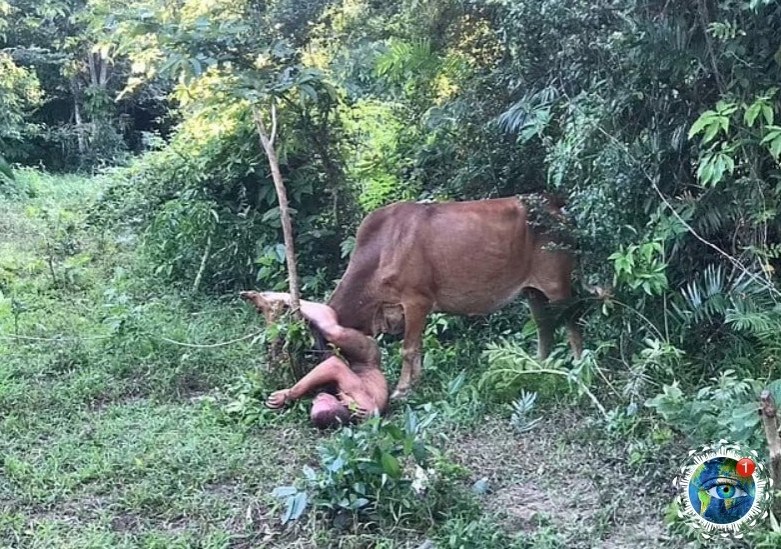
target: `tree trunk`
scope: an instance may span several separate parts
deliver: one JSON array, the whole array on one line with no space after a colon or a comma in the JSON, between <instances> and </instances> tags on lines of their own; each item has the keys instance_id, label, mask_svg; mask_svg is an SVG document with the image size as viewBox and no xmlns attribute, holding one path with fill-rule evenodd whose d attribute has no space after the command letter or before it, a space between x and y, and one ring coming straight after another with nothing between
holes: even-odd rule
<instances>
[{"instance_id":1,"label":"tree trunk","mask_svg":"<svg viewBox=\"0 0 781 549\"><path fill-rule=\"evenodd\" d=\"M197 292L201 282L203 274L204 273L211 250L212 242L212 238L211 233L207 239L207 243L203 254L201 259L199 268L193 284L192 291L193 293Z\"/></svg>"},{"instance_id":2,"label":"tree trunk","mask_svg":"<svg viewBox=\"0 0 781 549\"><path fill-rule=\"evenodd\" d=\"M108 71L109 65L109 59L101 54L100 63L100 68L98 82L99 87L104 90L106 89L109 75Z\"/></svg>"},{"instance_id":3,"label":"tree trunk","mask_svg":"<svg viewBox=\"0 0 781 549\"><path fill-rule=\"evenodd\" d=\"M781 436L779 438L777 412L776 404L769 390L763 390L760 396L760 414L766 438L768 443L770 463L770 476L773 481L773 488L776 492L781 486ZM771 507L772 512L776 519L781 519L781 498L773 496Z\"/></svg>"},{"instance_id":4,"label":"tree trunk","mask_svg":"<svg viewBox=\"0 0 781 549\"><path fill-rule=\"evenodd\" d=\"M261 144L267 156L279 204L287 263L289 287L291 298L291 308L295 315L298 315L300 295L299 290L299 283L295 255L292 223L290 217L287 195L285 186L282 178L274 145L277 130L276 107L272 102L271 110L272 122L271 135L268 134L259 109L253 105L252 110L254 120Z\"/></svg>"},{"instance_id":5,"label":"tree trunk","mask_svg":"<svg viewBox=\"0 0 781 549\"><path fill-rule=\"evenodd\" d=\"M90 51L87 56L91 86L98 87L98 72L95 59L95 54Z\"/></svg>"},{"instance_id":6,"label":"tree trunk","mask_svg":"<svg viewBox=\"0 0 781 549\"><path fill-rule=\"evenodd\" d=\"M77 83L74 78L71 82L71 87L74 104L74 118L79 154L83 155L87 150L85 138L83 122L81 114L80 101L80 91Z\"/></svg>"}]
</instances>

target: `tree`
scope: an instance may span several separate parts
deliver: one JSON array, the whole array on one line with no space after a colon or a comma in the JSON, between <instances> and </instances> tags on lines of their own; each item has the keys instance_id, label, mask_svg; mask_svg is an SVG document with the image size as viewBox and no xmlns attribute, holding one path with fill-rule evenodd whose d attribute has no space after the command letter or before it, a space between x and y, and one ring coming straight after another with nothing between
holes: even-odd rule
<instances>
[{"instance_id":1,"label":"tree","mask_svg":"<svg viewBox=\"0 0 781 549\"><path fill-rule=\"evenodd\" d=\"M135 19L125 19L120 27L118 50L134 59L138 70L132 85L138 85L153 74L161 73L180 83L175 94L184 109L208 109L235 102L249 110L270 167L270 173L278 199L288 273L289 286L294 310L298 309L299 289L292 222L278 154L278 140L285 140L284 118L291 124L311 121L312 112L321 107L327 112L336 100L336 94L321 72L300 64L298 52L290 47L284 36L275 35L276 24L268 21L262 9L251 2L216 5L211 11L192 5L192 11L183 10L179 12L162 5L153 4L154 11L138 24ZM219 94L194 97L191 87L204 82ZM251 26L247 22L253 19L267 25ZM272 123L268 131L264 119L268 115ZM267 115L262 105L270 105ZM137 13L138 6L133 6L132 13ZM154 46L138 48L138 44Z\"/></svg>"},{"instance_id":2,"label":"tree","mask_svg":"<svg viewBox=\"0 0 781 549\"><path fill-rule=\"evenodd\" d=\"M0 152L11 157L24 141L34 136L37 129L35 125L29 122L29 117L33 111L41 105L42 95L39 82L34 73L22 67L18 66L8 54L0 52Z\"/></svg>"}]
</instances>

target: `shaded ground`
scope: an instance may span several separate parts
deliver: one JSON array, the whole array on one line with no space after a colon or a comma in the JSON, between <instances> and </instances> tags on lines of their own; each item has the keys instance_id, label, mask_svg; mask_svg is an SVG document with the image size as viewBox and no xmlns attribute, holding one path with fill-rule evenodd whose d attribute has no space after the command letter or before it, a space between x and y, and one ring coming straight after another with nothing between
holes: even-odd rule
<instances>
[{"instance_id":1,"label":"shaded ground","mask_svg":"<svg viewBox=\"0 0 781 549\"><path fill-rule=\"evenodd\" d=\"M43 430L16 441L4 459L11 478L0 483L0 506L5 514L3 539L12 546L128 546L179 541L186 545L245 547L256 546L311 547L311 532L298 540L283 531L267 497L275 486L287 483L311 457L318 435L302 421L243 435L235 425L220 425L208 407L193 405L161 405L141 400L84 413L79 421L42 437ZM541 539L548 537L568 547L658 547L668 541L661 517L670 494L651 490L655 479L636 479L622 470L619 460L583 436L582 427L573 427L569 417L546 422L530 433L515 435L502 418L490 417L478 430L457 432L448 445L457 461L469 468L475 480L487 476L491 492L482 497L486 512L510 532L524 531ZM396 531L394 546L416 547L425 538L412 532L406 543ZM377 536L351 536L349 546L361 546Z\"/></svg>"}]
</instances>

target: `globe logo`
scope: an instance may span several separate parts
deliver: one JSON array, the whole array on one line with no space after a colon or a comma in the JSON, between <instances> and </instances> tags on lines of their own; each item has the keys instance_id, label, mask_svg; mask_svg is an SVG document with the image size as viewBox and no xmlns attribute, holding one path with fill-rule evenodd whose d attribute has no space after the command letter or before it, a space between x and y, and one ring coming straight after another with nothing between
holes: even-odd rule
<instances>
[{"instance_id":1,"label":"globe logo","mask_svg":"<svg viewBox=\"0 0 781 549\"><path fill-rule=\"evenodd\" d=\"M702 447L689 453L689 458L674 481L677 491L678 515L683 519L704 538L727 537L741 538L747 529L766 519L772 492L772 484L756 451L746 449L722 440L718 444Z\"/></svg>"},{"instance_id":2,"label":"globe logo","mask_svg":"<svg viewBox=\"0 0 781 549\"><path fill-rule=\"evenodd\" d=\"M701 516L710 522L718 524L727 524L732 523L744 517L751 509L755 499L756 487L753 476L745 476L738 473L738 461L728 457L716 457L704 462L695 470L689 483L688 496L693 509Z\"/></svg>"}]
</instances>

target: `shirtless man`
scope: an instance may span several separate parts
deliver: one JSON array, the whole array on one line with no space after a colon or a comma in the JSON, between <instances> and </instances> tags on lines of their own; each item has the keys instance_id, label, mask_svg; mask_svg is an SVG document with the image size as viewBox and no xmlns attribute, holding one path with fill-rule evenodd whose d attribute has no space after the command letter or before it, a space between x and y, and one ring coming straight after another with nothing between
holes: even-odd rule
<instances>
[{"instance_id":1,"label":"shirtless man","mask_svg":"<svg viewBox=\"0 0 781 549\"><path fill-rule=\"evenodd\" d=\"M331 356L319 364L292 387L276 391L270 395L266 403L269 408L276 409L282 408L285 404L317 391L311 410L311 419L318 428L324 428L355 420L362 420L372 415L384 413L388 403L388 389L386 380L380 369L380 354L376 341L356 330L340 326L335 312L327 305L300 300L300 312L322 335L326 340L338 349L343 357ZM283 308L289 305L290 297L289 293L244 291L239 294L241 298L252 303L268 322L272 322Z\"/></svg>"}]
</instances>

